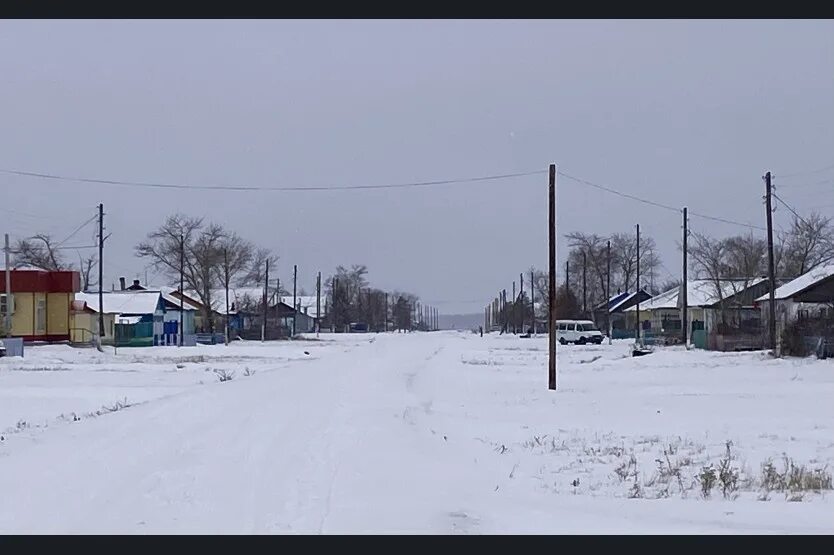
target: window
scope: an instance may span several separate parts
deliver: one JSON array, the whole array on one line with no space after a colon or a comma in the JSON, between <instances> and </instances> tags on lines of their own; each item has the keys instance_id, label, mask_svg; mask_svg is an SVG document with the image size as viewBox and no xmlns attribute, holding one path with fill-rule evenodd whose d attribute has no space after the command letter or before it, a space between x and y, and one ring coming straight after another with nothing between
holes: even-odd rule
<instances>
[{"instance_id":1,"label":"window","mask_svg":"<svg viewBox=\"0 0 834 555\"><path fill-rule=\"evenodd\" d=\"M46 303L45 299L38 299L36 304L35 325L35 334L44 334L46 331Z\"/></svg>"},{"instance_id":2,"label":"window","mask_svg":"<svg viewBox=\"0 0 834 555\"><path fill-rule=\"evenodd\" d=\"M590 323L585 323L587 324L580 324L577 326L581 327L582 331L598 331L598 329L594 324Z\"/></svg>"},{"instance_id":3,"label":"window","mask_svg":"<svg viewBox=\"0 0 834 555\"><path fill-rule=\"evenodd\" d=\"M5 315L7 314L8 306L8 296L5 294L0 294L0 315Z\"/></svg>"}]
</instances>

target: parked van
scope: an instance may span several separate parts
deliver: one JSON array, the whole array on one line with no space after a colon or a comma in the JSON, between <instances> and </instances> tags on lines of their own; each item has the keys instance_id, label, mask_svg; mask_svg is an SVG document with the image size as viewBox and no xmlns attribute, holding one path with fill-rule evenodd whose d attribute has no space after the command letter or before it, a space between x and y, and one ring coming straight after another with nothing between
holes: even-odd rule
<instances>
[{"instance_id":1,"label":"parked van","mask_svg":"<svg viewBox=\"0 0 834 555\"><path fill-rule=\"evenodd\" d=\"M601 344L604 336L592 321L588 320L557 320L557 340L563 345L570 343L578 344L582 345L588 343Z\"/></svg>"}]
</instances>

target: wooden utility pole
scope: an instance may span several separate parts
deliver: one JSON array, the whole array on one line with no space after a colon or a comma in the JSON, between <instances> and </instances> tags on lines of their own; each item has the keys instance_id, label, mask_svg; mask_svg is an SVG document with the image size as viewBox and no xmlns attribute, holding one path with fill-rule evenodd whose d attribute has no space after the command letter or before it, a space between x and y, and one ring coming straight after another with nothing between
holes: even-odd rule
<instances>
[{"instance_id":1,"label":"wooden utility pole","mask_svg":"<svg viewBox=\"0 0 834 555\"><path fill-rule=\"evenodd\" d=\"M502 303L503 307L502 312L502 326L504 329L504 331L508 333L510 324L509 321L509 310L507 304L507 293L506 289L502 289L501 295L502 297Z\"/></svg>"},{"instance_id":2,"label":"wooden utility pole","mask_svg":"<svg viewBox=\"0 0 834 555\"><path fill-rule=\"evenodd\" d=\"M534 270L531 269L530 275L531 279L530 290L530 302L532 319L532 323L533 335L536 335L536 324L535 304L534 297L535 293L534 274Z\"/></svg>"},{"instance_id":3,"label":"wooden utility pole","mask_svg":"<svg viewBox=\"0 0 834 555\"><path fill-rule=\"evenodd\" d=\"M224 337L225 343L228 347L229 341L229 282L230 278L229 274L228 255L228 251L224 247L224 263L225 307Z\"/></svg>"},{"instance_id":4,"label":"wooden utility pole","mask_svg":"<svg viewBox=\"0 0 834 555\"><path fill-rule=\"evenodd\" d=\"M609 345L612 345L612 329L610 315L610 285L611 263L611 243L608 239L607 244L606 257L607 261L606 290L606 325L608 332Z\"/></svg>"},{"instance_id":5,"label":"wooden utility pole","mask_svg":"<svg viewBox=\"0 0 834 555\"><path fill-rule=\"evenodd\" d=\"M297 265L293 265L293 297L292 330L292 338L294 338L296 334L296 327L297 303L296 290L297 284ZM280 290L279 295L280 297Z\"/></svg>"},{"instance_id":6,"label":"wooden utility pole","mask_svg":"<svg viewBox=\"0 0 834 555\"><path fill-rule=\"evenodd\" d=\"M98 248L99 254L98 258L99 280L99 307L98 322L99 334L98 349L101 350L101 346L105 333L104 321L103 316L104 312L103 297L103 250L104 244L103 227L103 204L99 203L99 241ZM115 336L114 343L115 345Z\"/></svg>"},{"instance_id":7,"label":"wooden utility pole","mask_svg":"<svg viewBox=\"0 0 834 555\"><path fill-rule=\"evenodd\" d=\"M768 171L765 176L766 188L766 206L767 228L768 258L769 296L769 346L774 356L778 355L777 354L776 317L775 308L775 290L776 286L775 279L773 244L772 215L772 192L771 173Z\"/></svg>"},{"instance_id":8,"label":"wooden utility pole","mask_svg":"<svg viewBox=\"0 0 834 555\"><path fill-rule=\"evenodd\" d=\"M569 261L566 261L566 279L565 284L567 293L570 293L570 286L569 277L570 273L569 271L570 267L569 265Z\"/></svg>"},{"instance_id":9,"label":"wooden utility pole","mask_svg":"<svg viewBox=\"0 0 834 555\"><path fill-rule=\"evenodd\" d=\"M384 293L384 332L388 332L388 292Z\"/></svg>"},{"instance_id":10,"label":"wooden utility pole","mask_svg":"<svg viewBox=\"0 0 834 555\"><path fill-rule=\"evenodd\" d=\"M316 334L318 338L320 332L321 310L321 272L318 272L317 276L316 285L316 294L317 298L316 311Z\"/></svg>"},{"instance_id":11,"label":"wooden utility pole","mask_svg":"<svg viewBox=\"0 0 834 555\"><path fill-rule=\"evenodd\" d=\"M338 281L335 276L332 279L332 289L331 296L330 311L331 333L335 333L336 326L337 304L336 300L337 296L337 289Z\"/></svg>"},{"instance_id":12,"label":"wooden utility pole","mask_svg":"<svg viewBox=\"0 0 834 555\"><path fill-rule=\"evenodd\" d=\"M180 310L178 342L178 346L182 347L184 343L183 337L184 333L184 234L181 232L180 243Z\"/></svg>"},{"instance_id":13,"label":"wooden utility pole","mask_svg":"<svg viewBox=\"0 0 834 555\"><path fill-rule=\"evenodd\" d=\"M267 258L266 262L265 277L265 283L263 309L262 338L262 342L265 341L266 333L266 328L268 312L267 313L268 305L268 291L269 277L268 279L269 271L269 261ZM280 297L280 288L278 291Z\"/></svg>"},{"instance_id":14,"label":"wooden utility pole","mask_svg":"<svg viewBox=\"0 0 834 555\"><path fill-rule=\"evenodd\" d=\"M682 310L681 328L682 330L682 339L684 347L688 347L689 343L688 322L688 259L687 261L688 253L687 243L688 239L688 230L687 207L683 207L683 236L682 245L683 257L682 282L680 295Z\"/></svg>"},{"instance_id":15,"label":"wooden utility pole","mask_svg":"<svg viewBox=\"0 0 834 555\"><path fill-rule=\"evenodd\" d=\"M10 262L10 253L9 234L5 233L5 245L4 249L5 257L5 294L6 298L4 320L4 325L7 337L12 337L12 330L11 313L13 304L13 297L11 289Z\"/></svg>"},{"instance_id":16,"label":"wooden utility pole","mask_svg":"<svg viewBox=\"0 0 834 555\"><path fill-rule=\"evenodd\" d=\"M586 317L587 313L587 309L586 298L587 300L586 291L586 253L583 249L582 256L582 307L583 317Z\"/></svg>"},{"instance_id":17,"label":"wooden utility pole","mask_svg":"<svg viewBox=\"0 0 834 555\"><path fill-rule=\"evenodd\" d=\"M556 295L556 182L556 165L552 163L549 167L549 222L548 226L549 246L549 323L548 330L549 338L548 383L549 390L556 390L556 326L556 309L555 305Z\"/></svg>"},{"instance_id":18,"label":"wooden utility pole","mask_svg":"<svg viewBox=\"0 0 834 555\"><path fill-rule=\"evenodd\" d=\"M519 282L520 286L519 295L519 309L520 307L519 316L520 320L519 325L521 333L525 333L524 326L524 316L525 306L523 302L523 285L524 281L523 277L523 273L520 273L520 278Z\"/></svg>"},{"instance_id":19,"label":"wooden utility pole","mask_svg":"<svg viewBox=\"0 0 834 555\"><path fill-rule=\"evenodd\" d=\"M373 331L374 323L374 313L373 306L371 306L371 289L372 288L368 287L368 331Z\"/></svg>"},{"instance_id":20,"label":"wooden utility pole","mask_svg":"<svg viewBox=\"0 0 834 555\"><path fill-rule=\"evenodd\" d=\"M513 279L512 286L512 303L510 309L510 314L512 330L513 334L516 334L517 331L516 326L516 285Z\"/></svg>"},{"instance_id":21,"label":"wooden utility pole","mask_svg":"<svg viewBox=\"0 0 834 555\"><path fill-rule=\"evenodd\" d=\"M637 302L636 305L637 327L636 336L637 342L639 345L641 340L640 310L639 296L640 288L640 232L639 223L636 226L636 255L637 259L636 264L636 282L635 293Z\"/></svg>"}]
</instances>

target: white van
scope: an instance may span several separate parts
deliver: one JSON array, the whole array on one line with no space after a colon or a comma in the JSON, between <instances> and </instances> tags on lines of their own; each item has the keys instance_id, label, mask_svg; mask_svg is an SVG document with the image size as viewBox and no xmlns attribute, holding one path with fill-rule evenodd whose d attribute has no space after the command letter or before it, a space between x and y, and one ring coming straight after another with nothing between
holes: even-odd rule
<instances>
[{"instance_id":1,"label":"white van","mask_svg":"<svg viewBox=\"0 0 834 555\"><path fill-rule=\"evenodd\" d=\"M582 345L588 343L601 344L604 336L592 321L588 320L557 320L557 339L561 345L572 343Z\"/></svg>"}]
</instances>

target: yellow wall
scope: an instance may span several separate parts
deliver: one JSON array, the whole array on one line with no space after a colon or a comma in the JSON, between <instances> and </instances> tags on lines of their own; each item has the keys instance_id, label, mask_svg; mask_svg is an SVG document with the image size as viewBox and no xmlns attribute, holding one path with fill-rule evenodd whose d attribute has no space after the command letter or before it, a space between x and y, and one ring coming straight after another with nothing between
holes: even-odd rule
<instances>
[{"instance_id":1,"label":"yellow wall","mask_svg":"<svg viewBox=\"0 0 834 555\"><path fill-rule=\"evenodd\" d=\"M14 312L12 316L12 335L17 336L32 335L34 326L33 293L14 293Z\"/></svg>"},{"instance_id":2,"label":"yellow wall","mask_svg":"<svg viewBox=\"0 0 834 555\"><path fill-rule=\"evenodd\" d=\"M71 341L76 342L88 342L98 334L98 313L77 312L72 314L71 321ZM112 341L114 329L114 314L104 314L104 318L105 335L102 342L108 342Z\"/></svg>"},{"instance_id":3,"label":"yellow wall","mask_svg":"<svg viewBox=\"0 0 834 555\"><path fill-rule=\"evenodd\" d=\"M70 306L71 298L71 293L14 293L14 312L12 316L12 336L69 335ZM39 330L36 326L36 307L38 301L45 301L43 328Z\"/></svg>"},{"instance_id":4,"label":"yellow wall","mask_svg":"<svg viewBox=\"0 0 834 555\"><path fill-rule=\"evenodd\" d=\"M70 307L70 293L49 293L47 299L47 335L65 335L69 333Z\"/></svg>"}]
</instances>

